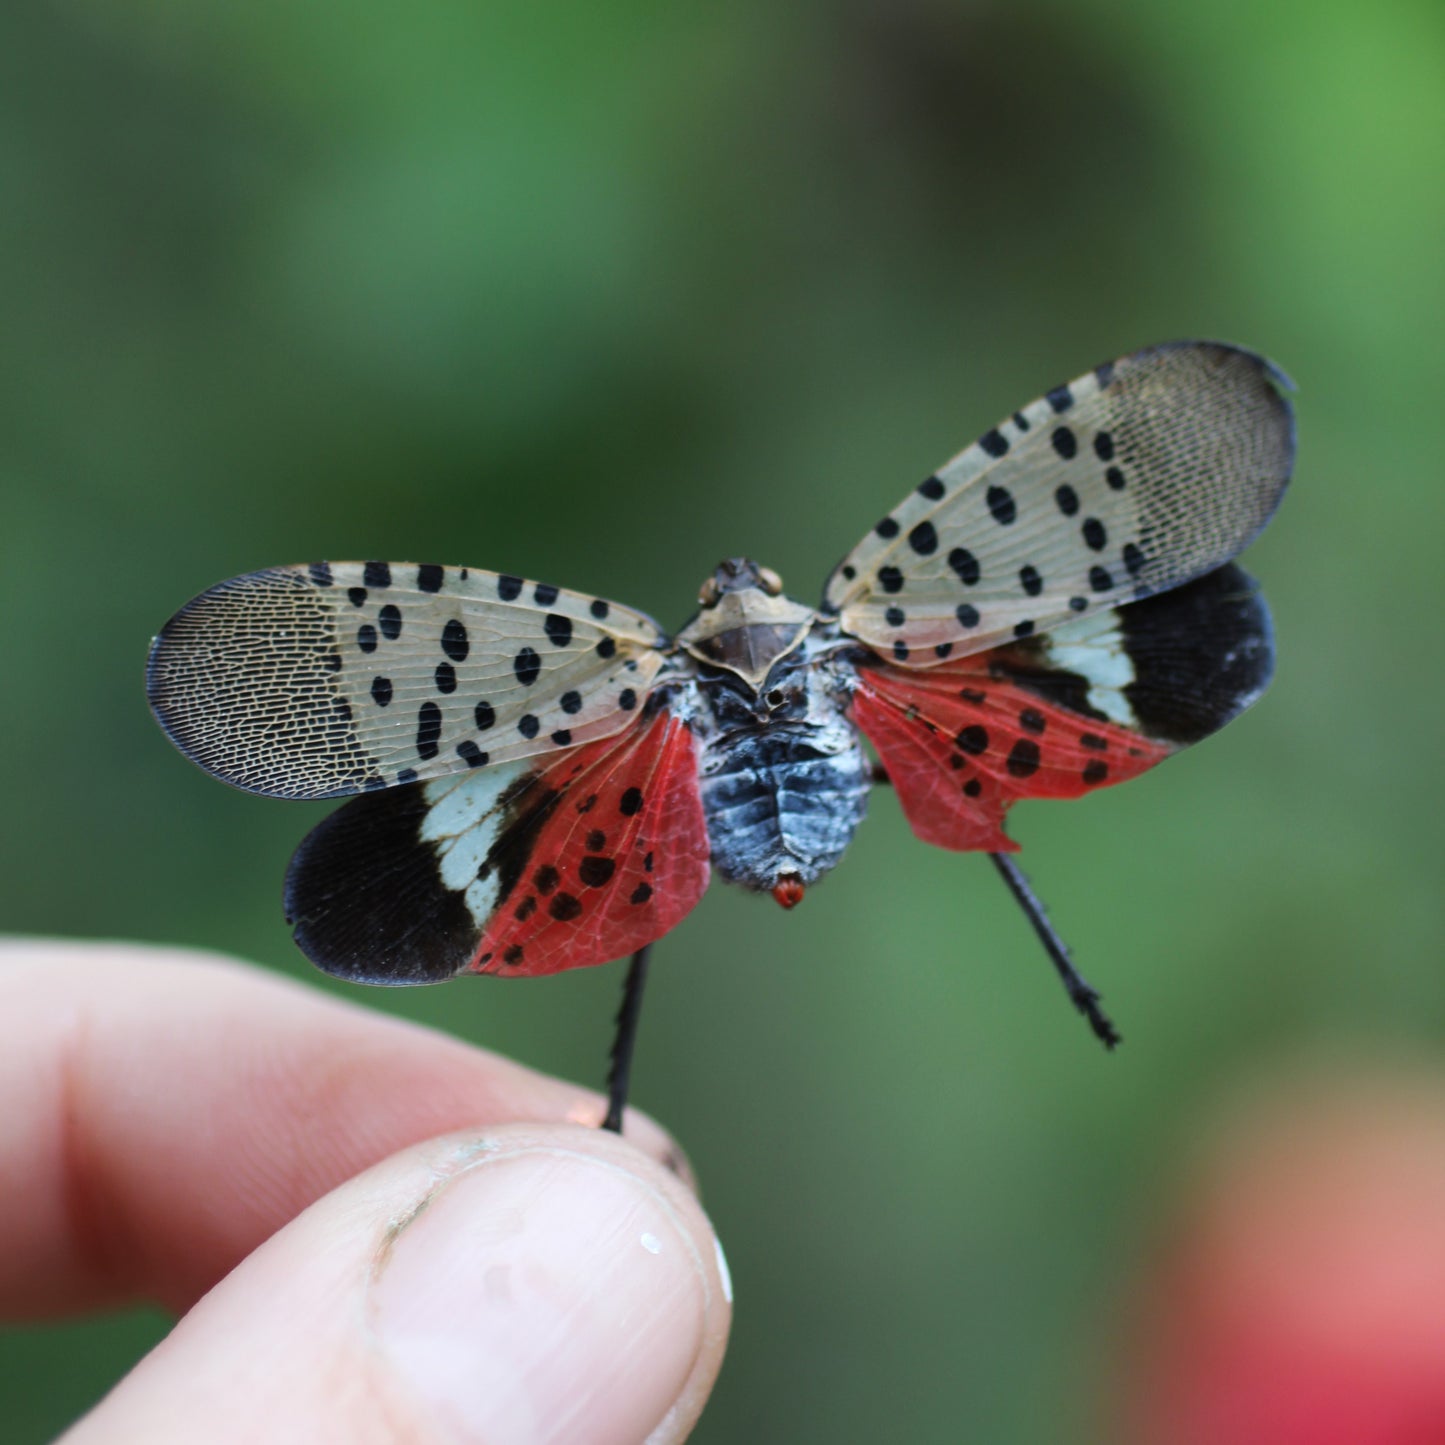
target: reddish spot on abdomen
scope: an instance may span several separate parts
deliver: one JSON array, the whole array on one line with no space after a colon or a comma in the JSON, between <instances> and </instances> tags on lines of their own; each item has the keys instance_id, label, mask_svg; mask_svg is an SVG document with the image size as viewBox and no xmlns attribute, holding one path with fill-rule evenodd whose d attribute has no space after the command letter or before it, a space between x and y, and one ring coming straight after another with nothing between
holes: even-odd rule
<instances>
[{"instance_id":1,"label":"reddish spot on abdomen","mask_svg":"<svg viewBox=\"0 0 1445 1445\"><path fill-rule=\"evenodd\" d=\"M804 897L805 887L800 877L790 874L783 877L772 891L772 895L784 909L791 909L801 902Z\"/></svg>"}]
</instances>

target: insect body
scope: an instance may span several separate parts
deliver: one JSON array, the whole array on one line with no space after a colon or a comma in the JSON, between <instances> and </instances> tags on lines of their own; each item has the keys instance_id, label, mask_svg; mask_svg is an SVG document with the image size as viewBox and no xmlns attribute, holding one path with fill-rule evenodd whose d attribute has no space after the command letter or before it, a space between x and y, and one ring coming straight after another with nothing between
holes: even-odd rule
<instances>
[{"instance_id":1,"label":"insect body","mask_svg":"<svg viewBox=\"0 0 1445 1445\"><path fill-rule=\"evenodd\" d=\"M785 597L777 574L744 558L723 562L703 586L697 616L673 638L644 615L603 599L477 569L377 562L280 567L222 582L181 609L151 646L147 689L156 717L180 749L221 779L251 791L298 799L359 795L316 827L291 860L285 903L300 948L323 969L365 983L423 983L466 973L539 975L634 954L613 1070L610 1125L618 1127L647 948L697 904L712 872L791 906L844 855L875 781L890 781L916 834L947 849L989 851L1032 920L1075 1001L1107 1044L1118 1039L1010 859L1003 814L1020 797L1072 797L1129 778L1220 727L1263 693L1273 669L1269 615L1252 582L1230 562L1267 522L1290 476L1295 440L1283 375L1249 351L1194 341L1149 349L1103 366L1014 414L925 480L838 564L816 609Z\"/></svg>"},{"instance_id":2,"label":"insect body","mask_svg":"<svg viewBox=\"0 0 1445 1445\"><path fill-rule=\"evenodd\" d=\"M677 698L692 723L699 750L701 793L714 868L727 880L772 893L789 907L800 900L803 889L837 864L864 815L873 770L848 712L857 677L836 624L781 596L777 576L742 558L722 563L703 590L701 615L679 636L679 643L698 664Z\"/></svg>"}]
</instances>

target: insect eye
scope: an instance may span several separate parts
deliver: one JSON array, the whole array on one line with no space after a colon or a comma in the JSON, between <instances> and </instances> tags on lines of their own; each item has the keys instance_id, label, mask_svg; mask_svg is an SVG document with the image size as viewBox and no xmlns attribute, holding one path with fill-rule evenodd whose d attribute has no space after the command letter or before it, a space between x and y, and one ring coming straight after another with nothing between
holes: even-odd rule
<instances>
[{"instance_id":1,"label":"insect eye","mask_svg":"<svg viewBox=\"0 0 1445 1445\"><path fill-rule=\"evenodd\" d=\"M760 566L757 570L760 583L766 592L774 596L781 595L783 591L783 585L782 580L778 573L771 569Z\"/></svg>"},{"instance_id":2,"label":"insect eye","mask_svg":"<svg viewBox=\"0 0 1445 1445\"><path fill-rule=\"evenodd\" d=\"M707 608L716 604L720 596L720 589L715 577L709 577L703 584L700 590L698 599L701 606Z\"/></svg>"}]
</instances>

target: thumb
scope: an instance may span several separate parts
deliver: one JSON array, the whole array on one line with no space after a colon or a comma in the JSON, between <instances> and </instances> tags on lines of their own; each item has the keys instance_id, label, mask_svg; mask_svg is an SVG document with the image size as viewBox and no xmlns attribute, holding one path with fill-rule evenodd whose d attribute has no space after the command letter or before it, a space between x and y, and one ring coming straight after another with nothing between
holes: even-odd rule
<instances>
[{"instance_id":1,"label":"thumb","mask_svg":"<svg viewBox=\"0 0 1445 1445\"><path fill-rule=\"evenodd\" d=\"M194 1307L169 1336L66 1438L72 1442L254 1441L439 1442L562 1442L619 1445L683 1440L701 1411L721 1363L731 1312L726 1266L703 1211L680 1181L617 1136L579 1127L515 1125L433 1140L396 1155L318 1201L251 1255Z\"/></svg>"}]
</instances>

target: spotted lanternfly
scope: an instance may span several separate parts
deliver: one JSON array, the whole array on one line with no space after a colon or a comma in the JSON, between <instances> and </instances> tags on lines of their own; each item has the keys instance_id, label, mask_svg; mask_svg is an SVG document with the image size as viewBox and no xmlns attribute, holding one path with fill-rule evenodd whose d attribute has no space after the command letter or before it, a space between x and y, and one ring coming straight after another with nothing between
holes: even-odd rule
<instances>
[{"instance_id":1,"label":"spotted lanternfly","mask_svg":"<svg viewBox=\"0 0 1445 1445\"><path fill-rule=\"evenodd\" d=\"M1264 527L1289 480L1295 444L1287 377L1259 356L1221 343L1183 342L1140 351L1057 388L994 428L915 488L834 569L818 609L787 598L777 574L746 559L724 561L702 587L697 615L672 638L644 613L544 583L461 567L373 562L277 567L222 582L186 605L153 641L146 678L151 708L174 744L207 771L244 790L291 799L358 796L311 831L289 864L284 903L300 949L325 971L359 982L412 985L473 973L531 977L632 955L614 1052L607 1126L619 1129L648 949L698 903L712 872L792 907L843 857L874 782L890 781L917 836L942 848L989 852L1032 922L1078 1007L1107 1046L1119 1038L1011 860L1003 815L1021 797L1071 798L1132 777L1219 728L1262 695L1273 669L1270 615L1252 580L1230 562Z\"/></svg>"}]
</instances>

